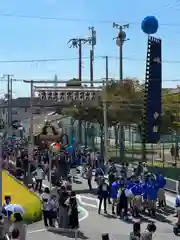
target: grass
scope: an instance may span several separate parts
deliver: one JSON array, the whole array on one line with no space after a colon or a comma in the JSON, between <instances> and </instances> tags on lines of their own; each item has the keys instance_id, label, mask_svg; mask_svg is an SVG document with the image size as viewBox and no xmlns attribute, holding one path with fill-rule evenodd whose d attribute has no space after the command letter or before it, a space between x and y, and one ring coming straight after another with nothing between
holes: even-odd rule
<instances>
[{"instance_id":1,"label":"grass","mask_svg":"<svg viewBox=\"0 0 180 240\"><path fill-rule=\"evenodd\" d=\"M14 178L10 176L4 171L3 170L2 177L3 186L2 193L2 201L4 201L4 196L9 195L10 195L12 199L12 203L21 205L25 210L25 212L24 219L29 223L35 222L41 219L41 202L39 198L33 193L27 189L24 185L20 183Z\"/></svg>"}]
</instances>

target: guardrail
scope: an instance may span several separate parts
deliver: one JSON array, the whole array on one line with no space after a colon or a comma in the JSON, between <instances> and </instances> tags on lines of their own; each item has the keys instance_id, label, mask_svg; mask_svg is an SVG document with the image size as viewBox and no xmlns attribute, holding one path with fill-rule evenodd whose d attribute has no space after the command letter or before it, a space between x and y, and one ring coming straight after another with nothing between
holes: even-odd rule
<instances>
[{"instance_id":1,"label":"guardrail","mask_svg":"<svg viewBox=\"0 0 180 240\"><path fill-rule=\"evenodd\" d=\"M166 178L166 185L165 190L168 191L172 193L177 193L178 189L178 181L168 178ZM119 172L121 168L121 165L119 164L115 164L116 167ZM131 166L129 169L129 175L132 175L133 168Z\"/></svg>"}]
</instances>

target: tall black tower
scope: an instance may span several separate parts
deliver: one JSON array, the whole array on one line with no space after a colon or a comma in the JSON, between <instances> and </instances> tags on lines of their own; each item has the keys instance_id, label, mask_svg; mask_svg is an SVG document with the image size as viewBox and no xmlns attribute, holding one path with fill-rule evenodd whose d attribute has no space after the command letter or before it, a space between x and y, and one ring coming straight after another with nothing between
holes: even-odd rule
<instances>
[{"instance_id":1,"label":"tall black tower","mask_svg":"<svg viewBox=\"0 0 180 240\"><path fill-rule=\"evenodd\" d=\"M146 72L144 100L144 108L142 126L142 141L144 153L143 156L143 160L147 159L146 158L145 153L146 143L155 143L159 142L160 138L160 129L162 110L162 61L161 51L162 53L161 46L161 39L149 36L148 39L147 57L146 64Z\"/></svg>"}]
</instances>

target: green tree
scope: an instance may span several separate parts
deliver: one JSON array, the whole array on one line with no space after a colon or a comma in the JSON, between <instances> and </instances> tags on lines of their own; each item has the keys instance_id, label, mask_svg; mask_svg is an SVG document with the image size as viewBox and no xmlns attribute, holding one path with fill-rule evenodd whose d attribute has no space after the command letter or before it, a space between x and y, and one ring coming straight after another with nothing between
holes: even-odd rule
<instances>
[{"instance_id":1,"label":"green tree","mask_svg":"<svg viewBox=\"0 0 180 240\"><path fill-rule=\"evenodd\" d=\"M179 121L180 113L179 105L180 101L180 93L173 93L168 89L164 89L163 91L162 98L163 106L162 123L161 128L161 132L165 134L169 133L173 128L173 130L178 132L180 129L180 125Z\"/></svg>"}]
</instances>

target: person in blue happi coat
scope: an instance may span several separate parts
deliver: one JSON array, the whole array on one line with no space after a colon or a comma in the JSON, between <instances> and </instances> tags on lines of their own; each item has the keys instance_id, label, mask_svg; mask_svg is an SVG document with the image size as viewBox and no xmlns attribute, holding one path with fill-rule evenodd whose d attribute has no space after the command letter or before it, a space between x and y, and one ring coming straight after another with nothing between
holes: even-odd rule
<instances>
[{"instance_id":1,"label":"person in blue happi coat","mask_svg":"<svg viewBox=\"0 0 180 240\"><path fill-rule=\"evenodd\" d=\"M137 217L138 216L142 206L142 196L144 192L144 190L139 180L136 180L134 185L131 189L132 194L134 195L133 208L133 215Z\"/></svg>"},{"instance_id":2,"label":"person in blue happi coat","mask_svg":"<svg viewBox=\"0 0 180 240\"><path fill-rule=\"evenodd\" d=\"M118 179L117 177L116 181L113 182L110 189L110 193L112 200L112 214L115 214L115 207L117 203L117 196L120 185L119 177Z\"/></svg>"},{"instance_id":3,"label":"person in blue happi coat","mask_svg":"<svg viewBox=\"0 0 180 240\"><path fill-rule=\"evenodd\" d=\"M156 210L156 204L159 188L159 186L154 178L151 178L149 182L146 187L145 191L146 191L148 202L148 209L149 215L155 216Z\"/></svg>"},{"instance_id":4,"label":"person in blue happi coat","mask_svg":"<svg viewBox=\"0 0 180 240\"><path fill-rule=\"evenodd\" d=\"M110 194L110 192L109 185L106 183L104 177L101 181L101 183L98 188L97 195L98 193L99 203L98 211L99 215L101 213L101 209L102 203L103 201L104 207L104 213L107 214L107 200Z\"/></svg>"},{"instance_id":5,"label":"person in blue happi coat","mask_svg":"<svg viewBox=\"0 0 180 240\"><path fill-rule=\"evenodd\" d=\"M156 182L159 187L158 194L158 199L159 207L164 207L166 206L165 191L164 189L166 184L166 180L163 174L159 172L156 176Z\"/></svg>"},{"instance_id":6,"label":"person in blue happi coat","mask_svg":"<svg viewBox=\"0 0 180 240\"><path fill-rule=\"evenodd\" d=\"M143 201L143 210L144 212L147 208L148 210L148 202L147 189L149 184L150 184L148 176L147 176L143 179L145 180L141 183L143 190L143 195L142 193Z\"/></svg>"},{"instance_id":7,"label":"person in blue happi coat","mask_svg":"<svg viewBox=\"0 0 180 240\"><path fill-rule=\"evenodd\" d=\"M176 195L175 204L175 208L176 206L178 221L177 219L177 224L180 228L180 193L179 191L177 197Z\"/></svg>"}]
</instances>

